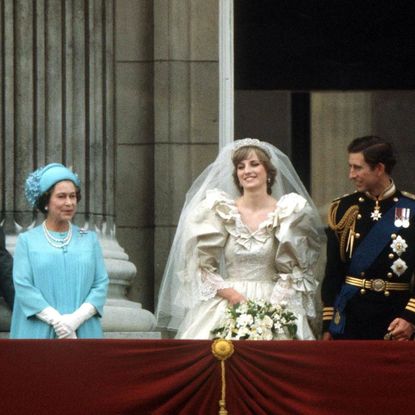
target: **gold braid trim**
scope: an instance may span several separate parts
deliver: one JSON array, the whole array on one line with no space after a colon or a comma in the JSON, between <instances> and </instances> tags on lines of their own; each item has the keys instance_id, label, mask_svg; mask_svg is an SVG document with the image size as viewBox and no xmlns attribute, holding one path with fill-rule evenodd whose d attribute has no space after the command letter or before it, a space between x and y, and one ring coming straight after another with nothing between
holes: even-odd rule
<instances>
[{"instance_id":1,"label":"gold braid trim","mask_svg":"<svg viewBox=\"0 0 415 415\"><path fill-rule=\"evenodd\" d=\"M329 226L336 234L339 239L340 245L340 256L342 261L345 262L346 260L346 252L349 251L349 257L353 256L352 255L355 235L355 225L357 216L359 212L359 208L356 204L349 207L343 216L337 224L336 221L337 211L341 200L339 200L332 203L328 213L328 222Z\"/></svg>"}]
</instances>

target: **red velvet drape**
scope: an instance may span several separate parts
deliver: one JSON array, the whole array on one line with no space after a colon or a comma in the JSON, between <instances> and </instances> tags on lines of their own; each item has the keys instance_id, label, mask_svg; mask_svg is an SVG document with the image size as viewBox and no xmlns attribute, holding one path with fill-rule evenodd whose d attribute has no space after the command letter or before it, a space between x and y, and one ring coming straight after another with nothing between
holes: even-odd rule
<instances>
[{"instance_id":1,"label":"red velvet drape","mask_svg":"<svg viewBox=\"0 0 415 415\"><path fill-rule=\"evenodd\" d=\"M42 341L24 340L0 340L0 414L64 414L96 415L133 414L143 415L150 414L218 414L220 394L220 362L211 354L211 341L159 340L46 340ZM226 407L230 415L268 414L285 415L358 415L398 415L412 413L415 384L415 342L302 342L298 341L258 342L241 341L234 342L235 352L226 362Z\"/></svg>"}]
</instances>

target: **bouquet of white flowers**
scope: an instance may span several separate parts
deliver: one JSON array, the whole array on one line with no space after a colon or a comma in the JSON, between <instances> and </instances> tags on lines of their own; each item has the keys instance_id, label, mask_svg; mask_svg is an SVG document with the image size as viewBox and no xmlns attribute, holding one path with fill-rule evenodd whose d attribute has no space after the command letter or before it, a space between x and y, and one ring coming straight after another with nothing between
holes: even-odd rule
<instances>
[{"instance_id":1,"label":"bouquet of white flowers","mask_svg":"<svg viewBox=\"0 0 415 415\"><path fill-rule=\"evenodd\" d=\"M248 300L248 301L231 306L226 309L225 316L219 326L211 331L214 338L221 338L231 340L262 340L285 339L295 339L297 331L296 317L291 311L287 310L286 304L275 304L262 300Z\"/></svg>"}]
</instances>

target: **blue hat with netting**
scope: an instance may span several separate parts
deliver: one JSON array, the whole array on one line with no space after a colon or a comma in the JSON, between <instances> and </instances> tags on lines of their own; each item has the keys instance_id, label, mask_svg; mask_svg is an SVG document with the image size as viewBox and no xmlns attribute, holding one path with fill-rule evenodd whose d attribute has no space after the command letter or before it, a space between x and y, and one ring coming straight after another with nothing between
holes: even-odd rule
<instances>
[{"instance_id":1,"label":"blue hat with netting","mask_svg":"<svg viewBox=\"0 0 415 415\"><path fill-rule=\"evenodd\" d=\"M59 163L52 163L39 168L30 174L26 180L25 187L25 195L27 200L32 207L34 207L39 197L57 183L61 181L68 180L72 181L80 189L80 181L77 175L70 169Z\"/></svg>"}]
</instances>

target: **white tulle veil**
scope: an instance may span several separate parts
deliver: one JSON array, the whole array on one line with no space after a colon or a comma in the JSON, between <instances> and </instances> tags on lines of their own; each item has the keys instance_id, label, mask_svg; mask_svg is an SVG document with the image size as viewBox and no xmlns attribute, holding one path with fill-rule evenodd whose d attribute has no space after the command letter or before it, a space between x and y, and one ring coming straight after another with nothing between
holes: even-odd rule
<instances>
[{"instance_id":1,"label":"white tulle veil","mask_svg":"<svg viewBox=\"0 0 415 415\"><path fill-rule=\"evenodd\" d=\"M237 140L225 146L218 155L215 161L208 166L198 177L194 182L187 193L165 269L160 289L156 314L158 326L174 330L178 328L185 315L187 309L192 308L198 301L200 285L197 276L197 261L191 259L195 254L195 242L192 231L188 225L189 216L195 208L205 197L207 189L219 189L225 192L234 199L239 198L240 194L232 178L234 167L232 161L232 155L236 148L247 146L253 146L261 148L270 156L271 162L277 171L275 182L272 187L272 196L278 200L285 194L294 192L304 197L312 208L312 222L319 234L323 234L323 228L318 211L287 156L274 146L266 142L255 139L247 138L241 140Z\"/></svg>"}]
</instances>

